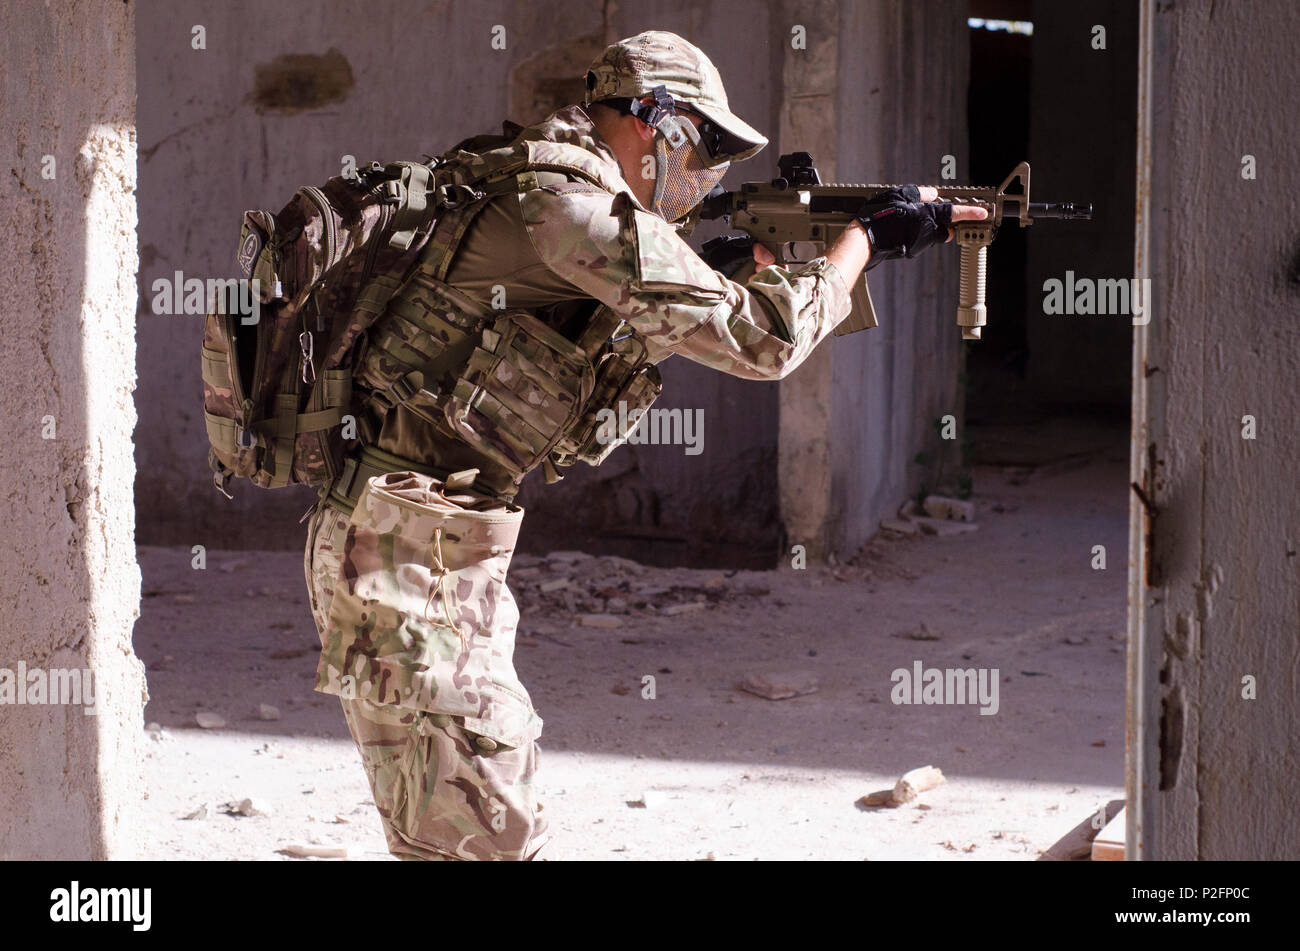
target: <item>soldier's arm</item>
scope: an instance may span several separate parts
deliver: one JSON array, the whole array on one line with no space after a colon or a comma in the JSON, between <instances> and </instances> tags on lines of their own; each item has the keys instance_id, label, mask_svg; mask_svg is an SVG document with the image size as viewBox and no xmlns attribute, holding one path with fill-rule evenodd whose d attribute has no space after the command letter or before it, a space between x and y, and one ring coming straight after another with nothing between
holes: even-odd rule
<instances>
[{"instance_id":1,"label":"soldier's arm","mask_svg":"<svg viewBox=\"0 0 1300 951\"><path fill-rule=\"evenodd\" d=\"M792 271L774 265L761 269L742 286L709 268L670 226L657 217L639 210L623 197L616 199L590 188L562 187L530 191L520 198L525 225L540 259L561 278L610 307L650 343L727 373L752 379L779 379L795 369L850 311L849 292L837 267L824 257Z\"/></svg>"}]
</instances>

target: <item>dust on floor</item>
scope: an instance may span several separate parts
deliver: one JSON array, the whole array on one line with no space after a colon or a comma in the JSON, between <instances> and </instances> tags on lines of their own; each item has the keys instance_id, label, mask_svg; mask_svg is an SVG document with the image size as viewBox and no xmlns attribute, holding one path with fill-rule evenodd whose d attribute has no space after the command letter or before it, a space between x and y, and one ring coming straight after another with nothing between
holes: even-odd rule
<instances>
[{"instance_id":1,"label":"dust on floor","mask_svg":"<svg viewBox=\"0 0 1300 951\"><path fill-rule=\"evenodd\" d=\"M975 474L978 531L955 537L878 537L847 565L737 573L651 567L573 553L516 560L510 582L523 609L515 664L544 721L539 786L551 821L548 859L1035 859L1068 830L1123 793L1126 472L1122 461L1102 459L1034 470L980 469ZM162 727L145 742L145 789L135 822L139 857L170 859L283 859L290 843L346 848L351 859L388 859L380 825L336 699L311 691L319 644L306 603L300 554L209 551L199 572L188 548L141 548L145 598L134 644L147 669L151 698L144 718ZM979 705L894 704L894 670L912 671L921 668L997 669L997 712L982 715ZM863 809L856 801L923 764L940 767L948 781L898 809ZM815 679L817 692L775 701L738 689L750 673ZM269 816L229 816L221 807L249 797L265 805ZM199 711L218 714L227 726L201 730L194 719ZM1098 544L1106 549L1106 569L1094 569Z\"/></svg>"}]
</instances>

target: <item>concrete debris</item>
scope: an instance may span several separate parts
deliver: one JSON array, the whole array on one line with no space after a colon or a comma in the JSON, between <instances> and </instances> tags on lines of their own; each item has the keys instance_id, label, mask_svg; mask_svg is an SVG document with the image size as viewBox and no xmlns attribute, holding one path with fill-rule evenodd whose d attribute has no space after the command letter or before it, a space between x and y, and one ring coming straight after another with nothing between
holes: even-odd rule
<instances>
[{"instance_id":1,"label":"concrete debris","mask_svg":"<svg viewBox=\"0 0 1300 951\"><path fill-rule=\"evenodd\" d=\"M937 495L930 495L924 500L923 507L926 514L933 518L954 521L969 522L974 521L975 507L973 502Z\"/></svg>"},{"instance_id":2,"label":"concrete debris","mask_svg":"<svg viewBox=\"0 0 1300 951\"><path fill-rule=\"evenodd\" d=\"M641 575L645 573L646 567L635 561L618 556L605 556L600 559L602 564L608 569L625 571L633 575Z\"/></svg>"},{"instance_id":3,"label":"concrete debris","mask_svg":"<svg viewBox=\"0 0 1300 951\"><path fill-rule=\"evenodd\" d=\"M909 771L900 778L892 789L879 790L872 792L858 800L859 806L869 808L894 808L915 800L920 793L928 791L947 782L940 769L930 766L924 766Z\"/></svg>"},{"instance_id":4,"label":"concrete debris","mask_svg":"<svg viewBox=\"0 0 1300 951\"><path fill-rule=\"evenodd\" d=\"M579 623L583 626L596 628L609 629L618 628L623 626L623 620L619 617L614 615L597 613L595 614L584 614L579 616Z\"/></svg>"},{"instance_id":5,"label":"concrete debris","mask_svg":"<svg viewBox=\"0 0 1300 951\"><path fill-rule=\"evenodd\" d=\"M898 633L894 636L910 640L919 641L936 641L942 639L942 635L936 632L931 631L925 623L922 621L917 629Z\"/></svg>"},{"instance_id":6,"label":"concrete debris","mask_svg":"<svg viewBox=\"0 0 1300 951\"><path fill-rule=\"evenodd\" d=\"M817 692L819 688L817 675L811 673L794 671L769 673L752 673L746 676L741 685L742 690L770 700L781 700Z\"/></svg>"},{"instance_id":7,"label":"concrete debris","mask_svg":"<svg viewBox=\"0 0 1300 951\"><path fill-rule=\"evenodd\" d=\"M917 516L913 520L925 534L947 537L976 531L979 524L972 522L956 522L940 519Z\"/></svg>"},{"instance_id":8,"label":"concrete debris","mask_svg":"<svg viewBox=\"0 0 1300 951\"><path fill-rule=\"evenodd\" d=\"M885 519L880 522L881 529L887 531L906 536L916 536L919 532L919 527L913 522L900 519Z\"/></svg>"},{"instance_id":9,"label":"concrete debris","mask_svg":"<svg viewBox=\"0 0 1300 951\"><path fill-rule=\"evenodd\" d=\"M280 853L300 858L337 858L344 859L348 857L348 849L344 847L336 847L308 844L290 844L279 850Z\"/></svg>"},{"instance_id":10,"label":"concrete debris","mask_svg":"<svg viewBox=\"0 0 1300 951\"><path fill-rule=\"evenodd\" d=\"M226 722L223 717L217 714L205 711L200 711L195 714L195 721L200 728L207 729L220 729L226 727Z\"/></svg>"},{"instance_id":11,"label":"concrete debris","mask_svg":"<svg viewBox=\"0 0 1300 951\"><path fill-rule=\"evenodd\" d=\"M258 715L260 720L267 721L272 721L279 720L281 715L278 708L269 704L263 703L258 706Z\"/></svg>"},{"instance_id":12,"label":"concrete debris","mask_svg":"<svg viewBox=\"0 0 1300 951\"><path fill-rule=\"evenodd\" d=\"M273 815L273 809L265 800L254 798L245 798L237 803L233 802L224 803L220 806L220 810L229 815L236 815L246 817L264 817Z\"/></svg>"},{"instance_id":13,"label":"concrete debris","mask_svg":"<svg viewBox=\"0 0 1300 951\"><path fill-rule=\"evenodd\" d=\"M661 807L667 802L668 797L665 792L658 790L646 790L639 799L630 801L627 803L629 807L634 808L656 809Z\"/></svg>"},{"instance_id":14,"label":"concrete debris","mask_svg":"<svg viewBox=\"0 0 1300 951\"><path fill-rule=\"evenodd\" d=\"M713 606L741 602L752 603L771 594L770 586L744 572L707 572L694 569L649 567L619 556L588 556L579 552L557 552L540 560L516 555L515 564L522 567L511 574L512 592L524 616L539 619L549 617L562 623L612 629L657 617L673 617Z\"/></svg>"},{"instance_id":15,"label":"concrete debris","mask_svg":"<svg viewBox=\"0 0 1300 951\"><path fill-rule=\"evenodd\" d=\"M909 771L902 776L895 785L893 792L893 800L897 803L906 803L916 799L921 792L925 792L945 783L946 779L940 770L932 766L924 766Z\"/></svg>"}]
</instances>

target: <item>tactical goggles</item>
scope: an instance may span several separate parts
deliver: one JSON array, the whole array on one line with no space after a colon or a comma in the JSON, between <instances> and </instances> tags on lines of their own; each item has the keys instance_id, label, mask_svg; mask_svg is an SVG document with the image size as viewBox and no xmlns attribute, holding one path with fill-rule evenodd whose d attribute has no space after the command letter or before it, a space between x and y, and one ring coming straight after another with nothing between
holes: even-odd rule
<instances>
[{"instance_id":1,"label":"tactical goggles","mask_svg":"<svg viewBox=\"0 0 1300 951\"><path fill-rule=\"evenodd\" d=\"M706 166L713 167L730 162L734 156L750 147L737 139L708 117L684 104L677 103L663 86L658 86L644 99L604 100L605 104L638 118L656 130L666 116L685 114L693 115L701 120L698 127L688 122L682 124L691 126L689 130L679 128L670 130L668 137L671 144L677 148L681 143L681 136L690 137Z\"/></svg>"}]
</instances>

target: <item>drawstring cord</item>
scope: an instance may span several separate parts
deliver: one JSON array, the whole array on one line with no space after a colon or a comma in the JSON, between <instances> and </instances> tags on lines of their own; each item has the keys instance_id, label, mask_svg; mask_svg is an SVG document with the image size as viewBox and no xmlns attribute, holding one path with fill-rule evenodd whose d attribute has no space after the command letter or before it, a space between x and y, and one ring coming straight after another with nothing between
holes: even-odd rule
<instances>
[{"instance_id":1,"label":"drawstring cord","mask_svg":"<svg viewBox=\"0 0 1300 951\"><path fill-rule=\"evenodd\" d=\"M444 587L444 582L450 570L444 565L441 543L442 528L436 528L433 549L437 579L431 584L429 594L424 611L425 620L431 624L440 625L439 621L429 615L435 594L440 594L446 626L456 632L461 642L463 650L468 650L468 644L461 627L452 620L448 607L449 599Z\"/></svg>"}]
</instances>

